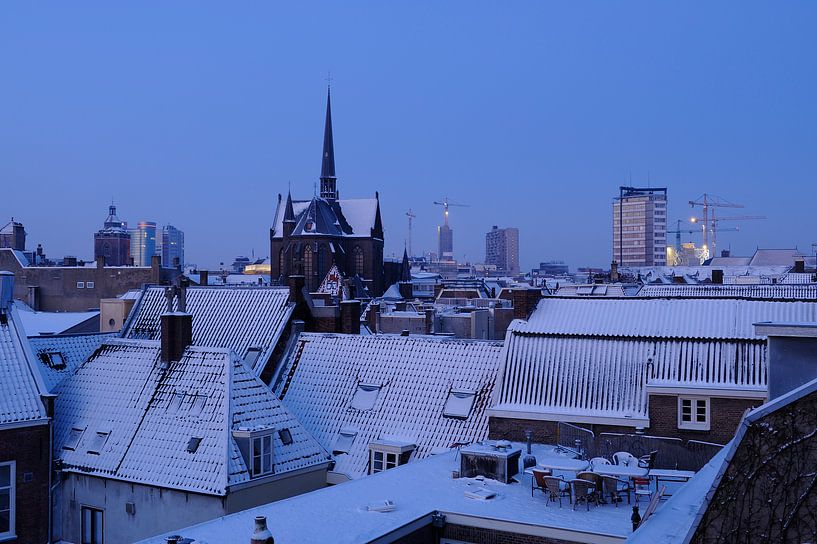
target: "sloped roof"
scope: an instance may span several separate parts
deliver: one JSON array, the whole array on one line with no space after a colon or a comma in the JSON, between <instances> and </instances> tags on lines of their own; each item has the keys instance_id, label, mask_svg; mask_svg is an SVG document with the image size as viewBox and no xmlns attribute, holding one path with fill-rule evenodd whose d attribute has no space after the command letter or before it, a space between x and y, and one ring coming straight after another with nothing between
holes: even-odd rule
<instances>
[{"instance_id":1,"label":"sloped roof","mask_svg":"<svg viewBox=\"0 0 817 544\"><path fill-rule=\"evenodd\" d=\"M726 285L714 284L681 285L677 284L655 285L644 285L638 292L638 296L643 297L702 297L706 298L719 297L766 299L817 300L817 283L784 283L773 284L730 284Z\"/></svg>"},{"instance_id":2,"label":"sloped roof","mask_svg":"<svg viewBox=\"0 0 817 544\"><path fill-rule=\"evenodd\" d=\"M0 426L7 424L17 424L29 422L33 424L45 423L48 419L40 396L48 391L34 368L35 364L16 310L12 304L11 308L0 316Z\"/></svg>"},{"instance_id":3,"label":"sloped roof","mask_svg":"<svg viewBox=\"0 0 817 544\"><path fill-rule=\"evenodd\" d=\"M179 361L172 363L165 372L159 368L160 347L158 342L117 339L107 343L73 375L58 385L54 440L54 456L62 459L64 469L138 483L215 495L225 495L231 485L249 480L249 474L230 432L241 427L290 428L294 443L284 446L277 433L273 433L273 461L275 475L327 462L328 455L271 393L228 349L190 346ZM194 453L187 451L188 442L194 437L202 439ZM107 433L96 453L92 453L98 433Z\"/></svg>"},{"instance_id":4,"label":"sloped roof","mask_svg":"<svg viewBox=\"0 0 817 544\"><path fill-rule=\"evenodd\" d=\"M527 322L516 322L512 327L514 333L619 337L686 338L731 338L756 339L753 323L768 321L804 322L817 321L817 302L787 301L771 301L713 298L686 299L676 298L559 298L547 297L541 301Z\"/></svg>"},{"instance_id":5,"label":"sloped roof","mask_svg":"<svg viewBox=\"0 0 817 544\"><path fill-rule=\"evenodd\" d=\"M197 345L233 349L243 360L250 348L261 348L261 354L256 360L253 370L260 375L284 329L287 325L293 309L288 300L289 293L287 288L276 287L203 286L187 288L187 311L193 315L193 344ZM121 334L122 338L160 340L161 327L160 317L166 308L165 287L146 287L126 323Z\"/></svg>"},{"instance_id":6,"label":"sloped roof","mask_svg":"<svg viewBox=\"0 0 817 544\"><path fill-rule=\"evenodd\" d=\"M754 266L793 266L795 259L804 257L797 249L757 249L750 260L749 265Z\"/></svg>"},{"instance_id":7,"label":"sloped roof","mask_svg":"<svg viewBox=\"0 0 817 544\"><path fill-rule=\"evenodd\" d=\"M376 225L378 200L374 198L366 199L340 199L335 202L342 217L336 217L342 227L344 222L350 227L351 232L343 232L337 235L349 237L371 237L371 231ZM301 201L292 200L293 208L296 219L296 225L299 225L311 203L316 200L326 203L324 199L316 197L311 200ZM281 238L283 234L283 218L285 207L283 202L279 202L273 224L275 238ZM329 208L337 216L333 206Z\"/></svg>"},{"instance_id":8,"label":"sloped roof","mask_svg":"<svg viewBox=\"0 0 817 544\"><path fill-rule=\"evenodd\" d=\"M32 311L20 311L20 317L27 332L32 335L61 334L81 325L89 326L88 321L97 319L101 313L97 310L96 311L78 312L54 312ZM96 322L91 330L98 329L98 322Z\"/></svg>"},{"instance_id":9,"label":"sloped roof","mask_svg":"<svg viewBox=\"0 0 817 544\"><path fill-rule=\"evenodd\" d=\"M336 454L336 471L355 478L365 475L368 469L368 444L376 439L395 439L417 445L411 458L425 458L436 450L458 442L469 443L486 437L488 428L485 410L490 401L499 365L500 342L473 341L414 336L376 335L372 336L302 333L291 357L285 361L274 389L284 404L326 449L333 450L341 429L356 435L347 453ZM452 390L473 391L475 395L472 409L466 418L444 417L443 411ZM360 385L378 387L371 409L355 409L353 400Z\"/></svg>"},{"instance_id":10,"label":"sloped roof","mask_svg":"<svg viewBox=\"0 0 817 544\"><path fill-rule=\"evenodd\" d=\"M96 333L92 334L53 335L29 337L29 342L35 357L38 369L48 390L53 391L57 384L71 374L83 363L105 342L117 337L119 333ZM50 353L60 353L60 361L51 361ZM64 364L64 368L60 363Z\"/></svg>"}]
</instances>

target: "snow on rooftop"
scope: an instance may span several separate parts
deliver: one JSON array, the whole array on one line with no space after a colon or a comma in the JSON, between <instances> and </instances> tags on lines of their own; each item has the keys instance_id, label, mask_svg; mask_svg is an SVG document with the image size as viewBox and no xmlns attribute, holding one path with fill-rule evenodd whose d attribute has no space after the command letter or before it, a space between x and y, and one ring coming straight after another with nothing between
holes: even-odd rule
<instances>
[{"instance_id":1,"label":"snow on rooftop","mask_svg":"<svg viewBox=\"0 0 817 544\"><path fill-rule=\"evenodd\" d=\"M107 343L71 376L58 384L54 436L54 457L63 460L63 470L91 474L144 484L223 496L230 486L249 480L248 470L230 433L236 428L288 428L294 440L284 445L277 433L272 433L274 473L278 474L322 464L328 460L328 455L271 393L230 351L220 348L189 347L180 361L171 363L167 372L159 368L160 347L158 342L117 339ZM196 451L187 451L191 438L200 438Z\"/></svg>"},{"instance_id":2,"label":"snow on rooftop","mask_svg":"<svg viewBox=\"0 0 817 544\"><path fill-rule=\"evenodd\" d=\"M367 199L341 199L337 200L343 215L353 232L343 236L362 237L370 237L375 224L378 202L376 198ZM275 237L280 238L283 234L283 217L285 210L285 201L281 201L278 206L273 226ZM293 200L293 209L296 219L296 224L300 219L301 215L309 208L311 200L301 201Z\"/></svg>"},{"instance_id":3,"label":"snow on rooftop","mask_svg":"<svg viewBox=\"0 0 817 544\"><path fill-rule=\"evenodd\" d=\"M232 349L243 359L252 348L260 348L262 353L256 360L253 370L260 376L279 338L289 321L293 307L288 301L289 293L288 288L272 287L225 287L188 287L187 292L187 311L193 315L193 344ZM160 338L161 326L160 317L166 308L166 300L163 287L147 287L127 321L122 334L123 338L156 340Z\"/></svg>"},{"instance_id":4,"label":"snow on rooftop","mask_svg":"<svg viewBox=\"0 0 817 544\"><path fill-rule=\"evenodd\" d=\"M83 363L105 342L116 338L118 333L92 333L94 334L53 335L29 337L29 341L36 360L37 366L49 391L53 391L59 382L72 374Z\"/></svg>"},{"instance_id":5,"label":"snow on rooftop","mask_svg":"<svg viewBox=\"0 0 817 544\"><path fill-rule=\"evenodd\" d=\"M31 311L23 311L19 312L20 317L27 332L30 335L60 334L99 316L100 312L97 310L93 311L81 312L53 312Z\"/></svg>"},{"instance_id":6,"label":"snow on rooftop","mask_svg":"<svg viewBox=\"0 0 817 544\"><path fill-rule=\"evenodd\" d=\"M35 363L26 340L24 329L20 326L19 315L13 304L10 311L5 312L0 319L0 424L45 422L46 414L40 395L46 393L45 386L34 368Z\"/></svg>"},{"instance_id":7,"label":"snow on rooftop","mask_svg":"<svg viewBox=\"0 0 817 544\"><path fill-rule=\"evenodd\" d=\"M368 472L369 443L389 435L399 435L417 444L411 459L427 457L434 448L446 447L459 442L467 443L486 438L488 429L485 410L490 401L499 364L500 342L474 341L418 336L376 335L372 336L302 333L292 356L284 362L274 389L284 404L327 449L335 449L340 431L353 428L358 433L347 447L348 453L336 455L336 471L354 479ZM446 417L444 412L451 391L474 391L473 408L463 417ZM462 413L462 403L455 403ZM417 400L422 391L422 403Z\"/></svg>"},{"instance_id":8,"label":"snow on rooftop","mask_svg":"<svg viewBox=\"0 0 817 544\"><path fill-rule=\"evenodd\" d=\"M505 484L492 480L481 481L471 478L451 479L452 470L459 470L459 453L449 451L417 462L384 471L378 474L254 508L172 532L200 543L245 543L252 533L254 516L265 515L276 544L299 544L309 542L331 542L335 544L354 544L373 541L418 520L430 523L430 514L438 511L450 516L455 514L490 524L506 522L519 529L549 536L555 540L573 537L577 542L622 541L631 533L631 509L609 505L574 510L566 503L563 508L553 504L546 506L546 499L542 493L531 496L529 475L518 475L520 483ZM495 499L477 500L466 497L465 492L483 489L496 493ZM395 507L391 512L372 512L367 510L368 505L392 500ZM145 540L144 544L164 544L166 534ZM546 453L546 447L536 446L534 452L537 456Z\"/></svg>"},{"instance_id":9,"label":"snow on rooftop","mask_svg":"<svg viewBox=\"0 0 817 544\"><path fill-rule=\"evenodd\" d=\"M794 282L795 278L791 278L792 283L785 282L774 284L665 284L661 285L653 284L644 285L638 292L638 297L697 297L710 298L719 297L779 300L787 299L800 300L817 300L817 283ZM800 274L800 276L811 276L811 274ZM787 273L786 278L793 275Z\"/></svg>"}]
</instances>

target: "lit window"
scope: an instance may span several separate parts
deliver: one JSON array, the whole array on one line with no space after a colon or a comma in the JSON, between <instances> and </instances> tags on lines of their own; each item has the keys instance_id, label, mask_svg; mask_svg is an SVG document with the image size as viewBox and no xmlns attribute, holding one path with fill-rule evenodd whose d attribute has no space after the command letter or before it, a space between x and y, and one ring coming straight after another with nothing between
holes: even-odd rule
<instances>
[{"instance_id":1,"label":"lit window","mask_svg":"<svg viewBox=\"0 0 817 544\"><path fill-rule=\"evenodd\" d=\"M357 435L357 431L345 430L341 430L337 438L333 450L333 454L349 453Z\"/></svg>"},{"instance_id":2,"label":"lit window","mask_svg":"<svg viewBox=\"0 0 817 544\"><path fill-rule=\"evenodd\" d=\"M703 430L707 431L710 430L710 405L708 397L678 397L678 429Z\"/></svg>"},{"instance_id":3,"label":"lit window","mask_svg":"<svg viewBox=\"0 0 817 544\"><path fill-rule=\"evenodd\" d=\"M81 544L103 544L103 511L99 509L87 507L82 507L81 512L81 529L82 533Z\"/></svg>"},{"instance_id":4,"label":"lit window","mask_svg":"<svg viewBox=\"0 0 817 544\"><path fill-rule=\"evenodd\" d=\"M64 445L63 444L63 449L72 451L76 450L80 440L86 428L79 428L75 427L70 430L69 435Z\"/></svg>"},{"instance_id":5,"label":"lit window","mask_svg":"<svg viewBox=\"0 0 817 544\"><path fill-rule=\"evenodd\" d=\"M469 415L473 406L475 395L475 391L457 390L450 391L444 408L443 415L448 417L467 418Z\"/></svg>"},{"instance_id":6,"label":"lit window","mask_svg":"<svg viewBox=\"0 0 817 544\"><path fill-rule=\"evenodd\" d=\"M15 501L16 497L15 492L15 461L0 463L0 538L4 539L15 535Z\"/></svg>"},{"instance_id":7,"label":"lit window","mask_svg":"<svg viewBox=\"0 0 817 544\"><path fill-rule=\"evenodd\" d=\"M85 288L85 283L81 281L77 281L79 282L76 282L76 286L78 289L82 289Z\"/></svg>"},{"instance_id":8,"label":"lit window","mask_svg":"<svg viewBox=\"0 0 817 544\"><path fill-rule=\"evenodd\" d=\"M261 476L272 473L272 436L269 434L253 438L251 455L252 459L252 473L253 477Z\"/></svg>"},{"instance_id":9,"label":"lit window","mask_svg":"<svg viewBox=\"0 0 817 544\"><path fill-rule=\"evenodd\" d=\"M109 436L110 432L97 432L91 436L90 443L87 450L88 454L94 454L98 455L102 452L102 448L103 448Z\"/></svg>"},{"instance_id":10,"label":"lit window","mask_svg":"<svg viewBox=\"0 0 817 544\"><path fill-rule=\"evenodd\" d=\"M380 390L380 386L367 384L359 384L352 399L351 408L364 411L373 409Z\"/></svg>"}]
</instances>

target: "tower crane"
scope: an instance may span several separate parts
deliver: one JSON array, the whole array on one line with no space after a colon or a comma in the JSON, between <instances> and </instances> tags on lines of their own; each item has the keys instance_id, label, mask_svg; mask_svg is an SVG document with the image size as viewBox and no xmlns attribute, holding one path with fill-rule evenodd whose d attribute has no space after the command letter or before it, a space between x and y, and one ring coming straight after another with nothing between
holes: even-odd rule
<instances>
[{"instance_id":1,"label":"tower crane","mask_svg":"<svg viewBox=\"0 0 817 544\"><path fill-rule=\"evenodd\" d=\"M690 207L700 206L703 211L702 225L703 241L704 247L710 250L709 254L714 256L717 243L717 226L720 220L734 220L738 221L747 220L766 219L766 216L734 216L721 218L717 218L715 208L744 208L745 206L741 204L736 204L726 200L718 196L705 193L696 200L689 201ZM709 233L712 232L712 244L710 249L709 240Z\"/></svg>"},{"instance_id":2,"label":"tower crane","mask_svg":"<svg viewBox=\"0 0 817 544\"><path fill-rule=\"evenodd\" d=\"M412 221L416 216L410 208L405 214L408 218L408 252L410 257L413 256L412 249Z\"/></svg>"},{"instance_id":3,"label":"tower crane","mask_svg":"<svg viewBox=\"0 0 817 544\"><path fill-rule=\"evenodd\" d=\"M449 207L453 206L462 207L468 207L468 205L451 202L447 196L441 201L434 201L434 205L439 205L444 207L444 225L448 227Z\"/></svg>"}]
</instances>

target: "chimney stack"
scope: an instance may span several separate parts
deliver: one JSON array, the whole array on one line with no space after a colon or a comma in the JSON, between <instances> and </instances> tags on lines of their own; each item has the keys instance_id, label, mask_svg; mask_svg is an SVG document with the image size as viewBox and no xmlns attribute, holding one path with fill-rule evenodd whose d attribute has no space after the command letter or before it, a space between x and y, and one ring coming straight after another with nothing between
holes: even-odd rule
<instances>
[{"instance_id":1,"label":"chimney stack","mask_svg":"<svg viewBox=\"0 0 817 544\"><path fill-rule=\"evenodd\" d=\"M618 283L620 279L618 271L618 264L616 260L611 261L610 278L610 283Z\"/></svg>"},{"instance_id":2,"label":"chimney stack","mask_svg":"<svg viewBox=\"0 0 817 544\"><path fill-rule=\"evenodd\" d=\"M267 526L266 516L255 516L255 528L250 541L250 544L274 544L274 539Z\"/></svg>"},{"instance_id":3,"label":"chimney stack","mask_svg":"<svg viewBox=\"0 0 817 544\"><path fill-rule=\"evenodd\" d=\"M341 333L348 334L360 334L360 301L356 300L345 300L340 302Z\"/></svg>"},{"instance_id":4,"label":"chimney stack","mask_svg":"<svg viewBox=\"0 0 817 544\"><path fill-rule=\"evenodd\" d=\"M199 285L202 286L207 286L209 281L209 272L206 270L200 270L199 273Z\"/></svg>"},{"instance_id":5,"label":"chimney stack","mask_svg":"<svg viewBox=\"0 0 817 544\"><path fill-rule=\"evenodd\" d=\"M805 271L805 260L801 258L794 260L794 272L797 273L804 273Z\"/></svg>"},{"instance_id":6,"label":"chimney stack","mask_svg":"<svg viewBox=\"0 0 817 544\"><path fill-rule=\"evenodd\" d=\"M723 270L719 269L713 269L711 273L711 279L713 284L723 284Z\"/></svg>"},{"instance_id":7,"label":"chimney stack","mask_svg":"<svg viewBox=\"0 0 817 544\"><path fill-rule=\"evenodd\" d=\"M0 271L0 312L6 313L10 308L12 303L14 290L14 283L15 277L13 273L9 271Z\"/></svg>"},{"instance_id":8,"label":"chimney stack","mask_svg":"<svg viewBox=\"0 0 817 544\"><path fill-rule=\"evenodd\" d=\"M96 268L99 269L104 268L105 264L105 257L100 255L95 258L96 264Z\"/></svg>"},{"instance_id":9,"label":"chimney stack","mask_svg":"<svg viewBox=\"0 0 817 544\"><path fill-rule=\"evenodd\" d=\"M192 344L192 315L186 312L186 285L176 287L169 287L165 289L165 293L167 304L166 312L160 316L161 324L161 364L163 368L168 368L170 363L179 361L183 355L186 348ZM173 296L177 297L177 312L173 308Z\"/></svg>"}]
</instances>

